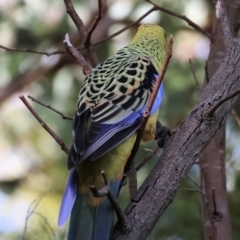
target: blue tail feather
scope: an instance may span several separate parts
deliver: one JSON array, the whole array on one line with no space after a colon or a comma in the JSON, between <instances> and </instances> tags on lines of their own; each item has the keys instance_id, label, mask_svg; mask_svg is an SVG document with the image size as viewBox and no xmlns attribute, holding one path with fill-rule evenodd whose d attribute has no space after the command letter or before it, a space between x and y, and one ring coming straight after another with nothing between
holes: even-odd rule
<instances>
[{"instance_id":1,"label":"blue tail feather","mask_svg":"<svg viewBox=\"0 0 240 240\"><path fill-rule=\"evenodd\" d=\"M113 224L114 216L114 211L112 205L107 198L100 206L95 207L88 204L86 196L80 193L77 193L76 175L77 175L76 171L72 171L70 175L68 183L65 191L60 210L58 224L63 225L66 221L71 212L70 224L68 234L68 240L77 240L81 239L86 240L109 240ZM111 191L116 198L119 190L120 181L112 182L110 184Z\"/></svg>"},{"instance_id":2,"label":"blue tail feather","mask_svg":"<svg viewBox=\"0 0 240 240\"><path fill-rule=\"evenodd\" d=\"M59 214L58 221L58 226L60 226L64 225L68 218L72 210L77 194L77 172L74 170L70 172L69 178L65 190L62 201Z\"/></svg>"}]
</instances>

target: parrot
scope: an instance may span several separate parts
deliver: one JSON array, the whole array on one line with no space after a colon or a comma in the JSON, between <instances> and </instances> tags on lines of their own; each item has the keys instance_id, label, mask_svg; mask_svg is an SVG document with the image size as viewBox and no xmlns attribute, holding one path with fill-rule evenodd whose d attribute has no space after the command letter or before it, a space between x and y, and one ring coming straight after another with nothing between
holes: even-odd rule
<instances>
[{"instance_id":1,"label":"parrot","mask_svg":"<svg viewBox=\"0 0 240 240\"><path fill-rule=\"evenodd\" d=\"M81 239L86 240L109 240L114 218L114 211L110 201L105 197L95 197L89 187L94 186L98 189L104 188L105 182L100 172L104 171L109 181L109 186L113 195L117 198L120 188L120 182L124 174L124 168L131 153L144 113L149 101L157 78L165 60L167 48L166 33L163 28L155 24L141 24L131 42L94 68L84 81L79 93L76 111L73 121L73 142L67 160L67 166L70 171L70 175L65 190L59 213L58 225L62 226L71 214L68 235L69 240ZM161 84L150 113L142 139L144 141L154 140L159 113L159 109L163 96L163 85Z\"/></svg>"}]
</instances>

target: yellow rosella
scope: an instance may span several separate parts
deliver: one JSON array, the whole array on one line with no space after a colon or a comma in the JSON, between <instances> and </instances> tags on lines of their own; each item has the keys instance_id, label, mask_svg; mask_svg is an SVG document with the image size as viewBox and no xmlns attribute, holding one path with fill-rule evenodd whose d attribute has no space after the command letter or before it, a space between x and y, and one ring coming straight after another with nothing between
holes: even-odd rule
<instances>
[{"instance_id":1,"label":"yellow rosella","mask_svg":"<svg viewBox=\"0 0 240 240\"><path fill-rule=\"evenodd\" d=\"M163 65L166 55L166 34L163 28L157 25L151 24L144 24L139 27L137 32L133 39L128 46L121 49L113 56L109 58L94 68L86 78L80 91L77 106L76 114L73 122L73 144L71 148L67 163L68 167L71 171L68 183L66 188L61 207L59 217L59 226L65 223L71 211L71 218L68 239L101 240L108 240L113 222L113 209L109 201L106 197L94 197L90 190L90 186L94 186L98 189L103 188L104 182L100 171L104 171L110 182L110 187L114 195L117 196L121 179L122 179L125 165L129 157L136 138L137 131L141 123L143 113L149 101L156 79ZM155 138L156 127L159 111L160 104L163 96L163 86L161 86L158 93L152 108L143 137L144 142Z\"/></svg>"}]
</instances>

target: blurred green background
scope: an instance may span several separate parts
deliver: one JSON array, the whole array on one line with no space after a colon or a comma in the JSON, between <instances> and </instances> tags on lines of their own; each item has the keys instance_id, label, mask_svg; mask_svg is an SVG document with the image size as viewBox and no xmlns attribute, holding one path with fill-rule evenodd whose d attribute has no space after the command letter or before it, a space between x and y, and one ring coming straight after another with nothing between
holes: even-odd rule
<instances>
[{"instance_id":1,"label":"blurred green background","mask_svg":"<svg viewBox=\"0 0 240 240\"><path fill-rule=\"evenodd\" d=\"M30 95L56 108L69 116L73 116L79 90L84 79L81 69L67 54L47 57L39 54L15 52L7 52L0 48L0 239L12 240L22 238L29 205L41 194L48 191L38 204L34 214L30 215L25 235L26 239L65 239L68 225L62 228L57 228L57 217L61 199L68 175L68 171L66 167L66 155L57 144L41 126L18 98L19 95ZM174 38L174 53L164 81L165 87L165 94L163 103L161 107L160 120L171 129L175 129L183 120L198 100L200 94L198 90L187 59L191 58L198 79L202 87L204 76L204 69L209 50L209 43L208 39L188 26L184 21L158 11L152 13L141 22L158 23L164 27L168 35L172 34ZM75 26L66 12L63 1L55 0L50 1L44 0L0 0L0 44L8 47L27 48L42 51L54 51L63 48L62 43L65 33L69 33L71 39L75 46L81 46L81 37L77 34ZM148 239L166 240L170 239L199 240L203 239L200 194L196 192L179 189L174 201L168 208L156 225ZM227 154L226 159L227 173L227 184L234 239L240 239L240 167L239 128L234 118L230 116L227 122ZM137 0L109 0L106 5L104 17L93 35L92 42L96 42L120 29L138 18L153 6L143 1ZM207 31L211 31L214 12L212 1L208 0L161 0L156 0L157 4L188 17ZM50 110L29 101L32 106L43 119L65 142L70 147L72 139L71 121L65 120ZM100 62L130 42L136 28L132 27L123 33L94 47ZM74 6L85 24L89 27L97 13L97 0L73 0ZM156 148L156 143L150 143L142 146L136 158L139 163L149 153L149 149ZM143 182L157 158L156 157L139 171L138 177L139 183ZM121 193L119 200L124 209L128 201L128 189L126 185ZM197 189L193 182L187 178L182 183L181 188ZM189 175L198 182L199 178L198 166L194 165ZM234 109L239 114L239 102Z\"/></svg>"}]
</instances>

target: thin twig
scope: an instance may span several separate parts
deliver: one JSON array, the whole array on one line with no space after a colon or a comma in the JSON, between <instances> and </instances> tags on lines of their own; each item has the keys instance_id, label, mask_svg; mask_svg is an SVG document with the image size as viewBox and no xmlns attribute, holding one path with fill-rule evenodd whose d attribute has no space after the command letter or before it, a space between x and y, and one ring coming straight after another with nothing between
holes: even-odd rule
<instances>
[{"instance_id":1,"label":"thin twig","mask_svg":"<svg viewBox=\"0 0 240 240\"><path fill-rule=\"evenodd\" d=\"M204 69L205 73L206 82L208 85L210 78L209 80L208 66L208 60L207 62L206 60Z\"/></svg>"},{"instance_id":2,"label":"thin twig","mask_svg":"<svg viewBox=\"0 0 240 240\"><path fill-rule=\"evenodd\" d=\"M86 28L82 20L79 16L75 10L71 0L64 0L64 1L66 8L67 12L70 16L75 24L80 35L83 38L84 42L86 38L88 33ZM93 45L87 45L89 46L85 46L88 54L88 56L92 66L95 67L97 64L98 66L98 60L95 52L92 46Z\"/></svg>"},{"instance_id":3,"label":"thin twig","mask_svg":"<svg viewBox=\"0 0 240 240\"><path fill-rule=\"evenodd\" d=\"M63 140L60 139L48 126L40 117L34 110L30 105L24 96L21 96L19 97L25 105L34 116L37 120L42 126L55 140L61 147L61 148L67 155L69 154L69 150L63 141Z\"/></svg>"},{"instance_id":4,"label":"thin twig","mask_svg":"<svg viewBox=\"0 0 240 240\"><path fill-rule=\"evenodd\" d=\"M128 176L129 184L129 194L130 200L133 198L136 192L138 187L137 180L137 172L135 168L135 162L133 158L132 162L130 172Z\"/></svg>"},{"instance_id":5,"label":"thin twig","mask_svg":"<svg viewBox=\"0 0 240 240\"><path fill-rule=\"evenodd\" d=\"M143 19L148 16L148 15L154 11L155 11L159 10L155 7L153 7L149 10L138 19L132 23L129 24L120 30L111 35L109 35L109 36L98 41L92 44L92 46L95 46L101 43L106 41L107 40L111 39L125 31L133 26L137 24Z\"/></svg>"},{"instance_id":6,"label":"thin twig","mask_svg":"<svg viewBox=\"0 0 240 240\"><path fill-rule=\"evenodd\" d=\"M201 87L197 78L195 70L193 67L193 65L191 59L189 59L190 70L191 70L193 77L195 81L198 92L201 93L202 91Z\"/></svg>"},{"instance_id":7,"label":"thin twig","mask_svg":"<svg viewBox=\"0 0 240 240\"><path fill-rule=\"evenodd\" d=\"M151 109L152 107L158 92L158 90L164 77L166 71L171 57L172 55L173 37L171 35L169 39L167 53L163 67L156 80L156 84L155 85L153 91L146 109L143 114L143 117L142 122L138 131L136 139L129 158L126 165L124 170L125 174L123 178L122 182L125 182L127 175L131 169L133 160L138 150L146 125L148 119L150 115ZM136 189L130 193L130 198L132 198L135 194Z\"/></svg>"},{"instance_id":8,"label":"thin twig","mask_svg":"<svg viewBox=\"0 0 240 240\"><path fill-rule=\"evenodd\" d=\"M72 45L70 41L69 36L67 33L63 42L66 49L71 56L75 59L82 69L83 72L85 76L89 75L90 71L91 73L91 69L90 67L84 58L79 51L77 51L73 45Z\"/></svg>"},{"instance_id":9,"label":"thin twig","mask_svg":"<svg viewBox=\"0 0 240 240\"><path fill-rule=\"evenodd\" d=\"M144 148L145 151L152 153L155 149L153 150L148 148ZM160 153L156 153L156 156L160 157L161 154Z\"/></svg>"},{"instance_id":10,"label":"thin twig","mask_svg":"<svg viewBox=\"0 0 240 240\"><path fill-rule=\"evenodd\" d=\"M188 23L188 25L192 27L203 34L209 38L212 43L213 39L210 33L201 28L200 26L195 23L185 16L174 12L159 6L151 1L149 0L147 0L145 1L151 4L157 8L158 9L164 12L181 19Z\"/></svg>"},{"instance_id":11,"label":"thin twig","mask_svg":"<svg viewBox=\"0 0 240 240\"><path fill-rule=\"evenodd\" d=\"M33 214L35 214L39 216L43 219L44 222L50 230L51 232L51 236L52 234L53 239L56 239L56 237L53 229L48 221L46 217L44 217L41 213L37 212L33 212Z\"/></svg>"},{"instance_id":12,"label":"thin twig","mask_svg":"<svg viewBox=\"0 0 240 240\"><path fill-rule=\"evenodd\" d=\"M50 109L51 110L55 112L61 116L62 116L63 119L72 120L73 120L73 118L68 116L57 110L49 105L47 105L38 100L37 100L33 97L29 95L28 94L28 98L32 100L34 102L38 103L38 104Z\"/></svg>"},{"instance_id":13,"label":"thin twig","mask_svg":"<svg viewBox=\"0 0 240 240\"><path fill-rule=\"evenodd\" d=\"M132 23L127 25L127 26L116 32L115 33L96 42L91 44L93 46L99 45L99 44L115 37L122 33L126 30L137 24L143 19L148 16L151 12L158 10L156 7L152 7L151 9L144 14L138 19ZM50 56L60 54L64 54L68 52L59 50L51 52L39 51L29 49L25 48L24 49L12 48L0 45L0 49L1 48L7 51L16 52L25 52L34 53L42 55ZM84 48L77 48L78 51L83 50L87 47L82 47Z\"/></svg>"},{"instance_id":14,"label":"thin twig","mask_svg":"<svg viewBox=\"0 0 240 240\"><path fill-rule=\"evenodd\" d=\"M34 212L37 207L42 199L49 191L45 191L47 192L42 193L35 198L31 203L28 208L27 213L25 220L24 228L22 236L22 240L23 240L27 239L25 237L27 229L28 221L31 216Z\"/></svg>"},{"instance_id":15,"label":"thin twig","mask_svg":"<svg viewBox=\"0 0 240 240\"><path fill-rule=\"evenodd\" d=\"M195 185L196 186L199 188L200 188L200 186L193 178L188 175L187 176Z\"/></svg>"},{"instance_id":16,"label":"thin twig","mask_svg":"<svg viewBox=\"0 0 240 240\"><path fill-rule=\"evenodd\" d=\"M211 116L217 109L218 108L225 102L230 99L234 97L240 93L240 90L237 90L232 93L223 98L218 102L217 103L217 104L212 106L207 112L206 114L207 116Z\"/></svg>"},{"instance_id":17,"label":"thin twig","mask_svg":"<svg viewBox=\"0 0 240 240\"><path fill-rule=\"evenodd\" d=\"M160 148L158 147L156 147L151 153L151 154L144 159L135 169L137 171L139 171L143 165L144 166L154 155L156 155Z\"/></svg>"},{"instance_id":18,"label":"thin twig","mask_svg":"<svg viewBox=\"0 0 240 240\"><path fill-rule=\"evenodd\" d=\"M77 29L79 34L84 37L87 35L87 31L82 20L77 13L78 12L76 12L71 0L64 0L64 1L66 8L67 13L69 14L75 25Z\"/></svg>"},{"instance_id":19,"label":"thin twig","mask_svg":"<svg viewBox=\"0 0 240 240\"><path fill-rule=\"evenodd\" d=\"M38 51L26 48L21 49L19 48L5 47L7 46L0 45L0 49L1 48L7 51L12 52L25 52L38 54L43 55L45 55L49 57L50 56L58 54L64 54L67 52L65 51L58 50L56 51L50 52L42 51Z\"/></svg>"},{"instance_id":20,"label":"thin twig","mask_svg":"<svg viewBox=\"0 0 240 240\"><path fill-rule=\"evenodd\" d=\"M185 188L179 187L179 191L180 190L190 191L198 193L203 194L200 190L188 188Z\"/></svg>"},{"instance_id":21,"label":"thin twig","mask_svg":"<svg viewBox=\"0 0 240 240\"><path fill-rule=\"evenodd\" d=\"M98 14L95 18L94 22L93 23L88 31L88 33L85 40L84 45L86 47L90 45L91 45L91 38L92 34L96 28L98 24L102 18L103 17L104 5L104 0L98 0Z\"/></svg>"},{"instance_id":22,"label":"thin twig","mask_svg":"<svg viewBox=\"0 0 240 240\"><path fill-rule=\"evenodd\" d=\"M235 110L234 110L232 107L231 112L235 119L239 127L240 127L240 119L237 114Z\"/></svg>"}]
</instances>

